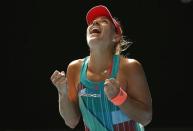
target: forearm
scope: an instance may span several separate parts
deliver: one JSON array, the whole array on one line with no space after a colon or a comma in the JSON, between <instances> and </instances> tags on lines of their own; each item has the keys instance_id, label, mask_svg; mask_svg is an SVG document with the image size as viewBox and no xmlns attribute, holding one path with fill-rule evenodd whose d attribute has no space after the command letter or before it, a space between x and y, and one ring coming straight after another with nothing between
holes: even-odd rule
<instances>
[{"instance_id":1,"label":"forearm","mask_svg":"<svg viewBox=\"0 0 193 131\"><path fill-rule=\"evenodd\" d=\"M150 122L152 118L152 107L144 104L129 97L128 97L125 102L121 105L119 106L123 112L125 112L129 117L130 118L140 123L144 126L145 126L150 123Z\"/></svg>"},{"instance_id":2,"label":"forearm","mask_svg":"<svg viewBox=\"0 0 193 131\"><path fill-rule=\"evenodd\" d=\"M75 106L75 103L72 103L69 99L66 94L63 94L59 93L59 110L60 114L64 120L66 124L67 125L71 128L76 128L74 127L78 124L80 117L80 113L78 108L76 104Z\"/></svg>"}]
</instances>

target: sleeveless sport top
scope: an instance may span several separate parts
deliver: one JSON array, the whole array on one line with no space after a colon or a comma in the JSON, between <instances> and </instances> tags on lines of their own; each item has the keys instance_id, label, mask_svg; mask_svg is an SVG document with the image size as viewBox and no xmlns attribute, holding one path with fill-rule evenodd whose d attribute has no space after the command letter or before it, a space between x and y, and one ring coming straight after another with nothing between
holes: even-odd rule
<instances>
[{"instance_id":1,"label":"sleeveless sport top","mask_svg":"<svg viewBox=\"0 0 193 131\"><path fill-rule=\"evenodd\" d=\"M87 78L87 69L88 65L89 57L85 57L82 66L80 76L80 83L78 88L79 90L79 94L78 92L79 98L79 104L83 119L85 127L85 131L144 131L144 130L143 126L139 123L132 120L123 112L121 111L119 107L114 105L111 101L109 101L104 92L104 81L96 82L92 81ZM120 59L119 55L114 55L113 58L113 62L111 74L110 73L110 78L116 78L118 72Z\"/></svg>"}]
</instances>

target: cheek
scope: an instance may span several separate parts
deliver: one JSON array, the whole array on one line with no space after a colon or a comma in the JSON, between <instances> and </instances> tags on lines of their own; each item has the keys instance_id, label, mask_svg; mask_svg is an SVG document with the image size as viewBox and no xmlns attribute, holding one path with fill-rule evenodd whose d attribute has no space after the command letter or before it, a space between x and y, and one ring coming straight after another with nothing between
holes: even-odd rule
<instances>
[{"instance_id":1,"label":"cheek","mask_svg":"<svg viewBox=\"0 0 193 131\"><path fill-rule=\"evenodd\" d=\"M90 39L90 37L88 35L88 33L86 37L87 43L89 43Z\"/></svg>"},{"instance_id":2,"label":"cheek","mask_svg":"<svg viewBox=\"0 0 193 131\"><path fill-rule=\"evenodd\" d=\"M86 33L86 35L89 35L89 30L87 28Z\"/></svg>"},{"instance_id":3,"label":"cheek","mask_svg":"<svg viewBox=\"0 0 193 131\"><path fill-rule=\"evenodd\" d=\"M104 34L108 36L109 37L113 37L114 35L114 30L111 29L113 28L107 27L106 28L104 31Z\"/></svg>"},{"instance_id":4,"label":"cheek","mask_svg":"<svg viewBox=\"0 0 193 131\"><path fill-rule=\"evenodd\" d=\"M88 43L89 37L89 30L87 28L86 33L86 39Z\"/></svg>"}]
</instances>

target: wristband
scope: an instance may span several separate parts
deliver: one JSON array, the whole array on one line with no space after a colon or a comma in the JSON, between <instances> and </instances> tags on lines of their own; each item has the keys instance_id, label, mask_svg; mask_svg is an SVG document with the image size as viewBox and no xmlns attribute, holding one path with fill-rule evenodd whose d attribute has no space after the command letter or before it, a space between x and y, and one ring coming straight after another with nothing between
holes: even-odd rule
<instances>
[{"instance_id":1,"label":"wristband","mask_svg":"<svg viewBox=\"0 0 193 131\"><path fill-rule=\"evenodd\" d=\"M118 106L124 103L127 98L127 94L121 87L120 90L118 94L117 93L117 97L116 95L115 97L111 99L111 101L114 105Z\"/></svg>"}]
</instances>

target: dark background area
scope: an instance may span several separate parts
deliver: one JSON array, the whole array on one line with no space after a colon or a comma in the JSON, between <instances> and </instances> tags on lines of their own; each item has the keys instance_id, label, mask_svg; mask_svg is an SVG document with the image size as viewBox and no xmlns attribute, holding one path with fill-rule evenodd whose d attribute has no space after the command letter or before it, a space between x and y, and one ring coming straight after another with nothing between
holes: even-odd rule
<instances>
[{"instance_id":1,"label":"dark background area","mask_svg":"<svg viewBox=\"0 0 193 131\"><path fill-rule=\"evenodd\" d=\"M153 121L145 128L149 129L158 128L167 128L174 127L178 128L193 127L192 91L193 91L191 71L193 35L193 2L187 3L183 3L179 0L128 0L123 1L111 0L75 0L63 1L29 0L27 1L9 1L1 3L2 9L2 16L1 18L3 30L1 49L6 52L2 54L2 82L1 86L2 92L1 119L0 129L21 130L33 130L55 129L70 130L65 124L58 110L58 96L57 91L50 81L50 77L54 70L66 70L67 65L73 60L85 57L90 53L86 43L86 26L85 16L88 10L94 6L100 4L106 5L114 16L119 19L122 24L124 35L134 43L124 54L141 62L145 71L152 95L153 105ZM82 120L76 129L77 130L83 129Z\"/></svg>"}]
</instances>

